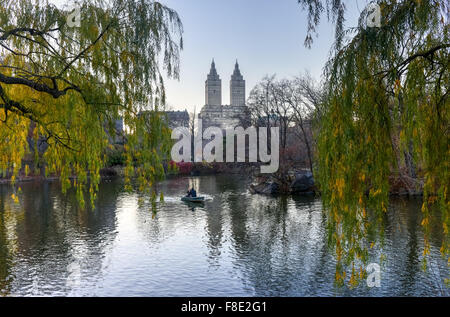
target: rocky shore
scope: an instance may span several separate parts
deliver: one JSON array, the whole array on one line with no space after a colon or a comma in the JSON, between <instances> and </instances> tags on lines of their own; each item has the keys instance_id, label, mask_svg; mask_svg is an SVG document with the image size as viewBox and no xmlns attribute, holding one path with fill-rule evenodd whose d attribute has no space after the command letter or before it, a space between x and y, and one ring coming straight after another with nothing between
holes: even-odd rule
<instances>
[{"instance_id":1,"label":"rocky shore","mask_svg":"<svg viewBox=\"0 0 450 317\"><path fill-rule=\"evenodd\" d=\"M221 174L237 174L246 175L254 182L250 185L249 189L252 194L271 195L289 194L314 196L319 193L313 175L309 170L301 169L292 170L287 173L282 182L271 174L259 174L260 169L258 164L241 163L202 163L182 163L176 172L169 172L166 163L164 167L168 175L176 176L181 175L195 176ZM406 176L392 175L389 177L390 189L390 195L395 196L419 196L423 194L423 180L419 179L413 179ZM60 178L56 175L51 175L44 177L39 173L34 174L33 171L26 175L21 171L15 180L15 183L39 181L56 181ZM101 169L100 174L102 179L108 179L124 176L124 166L117 165ZM0 184L11 183L11 175L0 175Z\"/></svg>"},{"instance_id":2,"label":"rocky shore","mask_svg":"<svg viewBox=\"0 0 450 317\"><path fill-rule=\"evenodd\" d=\"M310 195L318 194L318 190L315 184L313 174L308 170L296 170L289 172L283 185L278 179L277 179L271 175L260 175L255 178L255 182L250 185L250 192L254 194L270 195L287 194ZM423 179L414 179L403 174L398 174L389 176L389 181L390 189L389 194L392 196L419 196L423 195Z\"/></svg>"},{"instance_id":3,"label":"rocky shore","mask_svg":"<svg viewBox=\"0 0 450 317\"><path fill-rule=\"evenodd\" d=\"M250 192L256 194L270 195L285 194L311 195L315 195L316 189L313 175L310 171L306 170L298 170L290 173L288 177L289 184L286 191L286 186L282 186L279 181L273 179L269 176L257 177L257 184L250 184ZM281 188L285 188L284 190Z\"/></svg>"}]
</instances>

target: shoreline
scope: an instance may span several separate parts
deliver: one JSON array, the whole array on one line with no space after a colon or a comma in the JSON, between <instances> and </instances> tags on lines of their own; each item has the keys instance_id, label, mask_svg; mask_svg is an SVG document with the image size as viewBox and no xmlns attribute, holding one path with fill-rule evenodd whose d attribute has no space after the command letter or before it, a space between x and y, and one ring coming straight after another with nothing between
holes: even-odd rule
<instances>
[{"instance_id":1,"label":"shoreline","mask_svg":"<svg viewBox=\"0 0 450 317\"><path fill-rule=\"evenodd\" d=\"M59 181L59 176L53 176L45 177L38 175L33 176L24 176L18 177L15 181L14 185L18 184L36 182L34 183L39 183ZM254 184L250 184L250 188L249 189L252 194L272 197L283 196L285 195L290 196L299 196L320 197L320 192L315 192L283 193L266 193L258 192L254 191ZM423 196L423 191L415 192L400 192L390 191L389 194L390 197L410 197L417 198ZM228 174L218 171L214 173L186 174L175 174L171 173L166 175L166 178L188 177L192 177L210 175L217 175ZM124 174L118 173L115 175L101 175L101 181L114 179L117 178L122 178ZM0 178L0 185L8 184L12 184L11 178ZM122 168L113 168L111 169L118 170L122 170ZM231 173L235 175L239 175L239 173ZM71 180L77 177L70 177Z\"/></svg>"},{"instance_id":2,"label":"shoreline","mask_svg":"<svg viewBox=\"0 0 450 317\"><path fill-rule=\"evenodd\" d=\"M22 183L37 182L51 181L55 181L59 180L59 177L53 176L49 177L35 176L26 176L24 177L19 177L15 180L14 184ZM0 178L0 184L11 184L12 182L10 178L6 179L7 178Z\"/></svg>"}]
</instances>

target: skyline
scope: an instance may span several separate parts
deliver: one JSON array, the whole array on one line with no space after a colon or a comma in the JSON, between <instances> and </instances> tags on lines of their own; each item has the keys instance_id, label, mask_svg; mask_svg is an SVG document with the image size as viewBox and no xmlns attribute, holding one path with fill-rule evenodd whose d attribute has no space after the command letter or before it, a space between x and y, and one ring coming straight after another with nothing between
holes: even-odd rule
<instances>
[{"instance_id":1,"label":"skyline","mask_svg":"<svg viewBox=\"0 0 450 317\"><path fill-rule=\"evenodd\" d=\"M226 1L210 0L181 1L177 0L161 0L162 3L177 11L183 23L184 29L183 39L184 47L180 55L180 76L179 81L165 77L165 84L168 110L187 110L193 112L195 106L197 114L205 103L205 81L213 59L222 82L222 104L226 105L230 104L229 96L230 80L237 59L246 84L246 99L254 86L266 75L276 74L278 78L291 77L308 71L316 80L320 80L322 69L328 58L329 51L334 40L334 29L332 24L325 20L319 26L318 31L319 35L315 40L310 50L303 45L306 34L307 16L296 0L275 1L271 0L249 0L245 1L233 0ZM356 25L358 16L367 1L349 2L348 11L354 13L345 25ZM251 18L252 24L247 22Z\"/></svg>"},{"instance_id":2,"label":"skyline","mask_svg":"<svg viewBox=\"0 0 450 317\"><path fill-rule=\"evenodd\" d=\"M168 110L186 110L193 113L195 107L197 114L205 103L205 82L213 58L217 71L222 80L222 92L228 92L230 88L230 80L236 60L238 60L241 72L246 82L246 99L254 86L266 75L276 74L277 78L292 77L306 72L310 73L315 80L320 81L323 67L328 59L328 55L334 40L334 25L324 17L317 29L318 33L310 49L304 46L307 26L307 14L295 0L276 1L272 0L194 0L190 1L180 0L160 0L159 2L176 11L180 17L183 24L183 48L180 52L180 73L179 80L167 77L163 70L163 75L166 93L166 106ZM365 0L347 1L348 15L346 26L356 26L359 15L369 1ZM48 1L61 8L66 4L72 5L74 1L56 0ZM224 93L221 100L224 105L230 104L229 93Z\"/></svg>"}]
</instances>

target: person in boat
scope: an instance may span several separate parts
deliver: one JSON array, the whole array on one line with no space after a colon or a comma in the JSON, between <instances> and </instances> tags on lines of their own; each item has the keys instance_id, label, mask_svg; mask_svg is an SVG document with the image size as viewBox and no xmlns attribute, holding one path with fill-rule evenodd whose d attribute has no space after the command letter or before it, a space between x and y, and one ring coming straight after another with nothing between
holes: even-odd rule
<instances>
[{"instance_id":1,"label":"person in boat","mask_svg":"<svg viewBox=\"0 0 450 317\"><path fill-rule=\"evenodd\" d=\"M191 189L187 191L187 193L186 197L197 197L196 192L194 188L191 188Z\"/></svg>"}]
</instances>

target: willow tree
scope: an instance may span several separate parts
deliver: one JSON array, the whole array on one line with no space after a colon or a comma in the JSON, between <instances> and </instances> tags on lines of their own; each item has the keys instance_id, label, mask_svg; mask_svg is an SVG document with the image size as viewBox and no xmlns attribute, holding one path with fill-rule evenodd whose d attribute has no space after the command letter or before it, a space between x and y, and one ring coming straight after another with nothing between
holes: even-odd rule
<instances>
[{"instance_id":1,"label":"willow tree","mask_svg":"<svg viewBox=\"0 0 450 317\"><path fill-rule=\"evenodd\" d=\"M47 165L47 172L60 175L63 191L75 185L80 203L84 205L83 193L89 191L92 203L95 198L100 178L99 172L105 161L105 149L109 146L107 131L113 131L113 122L121 116L128 133L125 147L127 160L126 176L127 180L136 175L142 189L151 188L152 183L163 176L162 158L169 153L170 133L163 119L158 114L165 101L162 71L177 78L179 66L179 52L182 47L182 24L176 12L160 3L148 0L87 0L75 3L76 7L60 9L44 0L7 0L0 3L0 170L11 171L13 182L21 167L21 161L28 150L27 139L29 131L33 131L34 141L44 137L49 146L43 158ZM139 110L150 110L151 116L138 116ZM70 178L75 175L77 179L71 184Z\"/></svg>"},{"instance_id":2,"label":"willow tree","mask_svg":"<svg viewBox=\"0 0 450 317\"><path fill-rule=\"evenodd\" d=\"M430 225L435 214L444 233L440 250L443 256L448 259L449 226L450 142L449 138L450 110L448 97L450 52L449 29L449 8L445 1L428 0L376 1L381 13L381 25L374 27L367 26L368 9L362 13L357 27L348 29L344 27L345 8L344 1L299 0L300 4L309 10L308 33L305 43L310 46L322 13L326 11L336 24L336 39L330 59L325 67L326 87L326 98L319 128L317 155L319 182L328 216L329 240L337 255L336 282L341 283L347 280L354 285L364 274L363 264L367 259L371 248L378 243L373 233L377 231L382 232L380 224L387 210L390 187L389 179L395 176L401 165L406 166L414 162L411 178L416 177L418 186L423 182L422 224L425 234L423 255L425 260L430 251ZM398 153L409 153L404 158Z\"/></svg>"}]
</instances>

